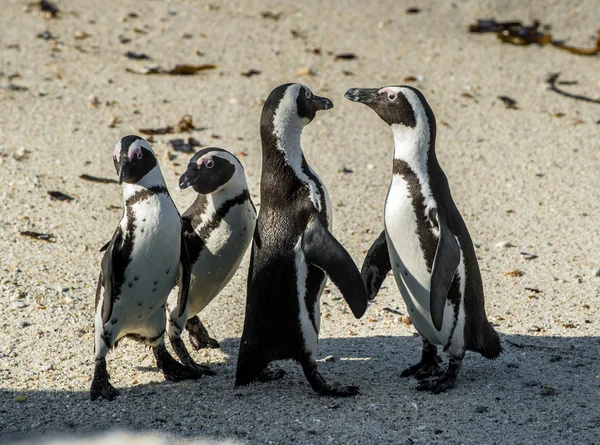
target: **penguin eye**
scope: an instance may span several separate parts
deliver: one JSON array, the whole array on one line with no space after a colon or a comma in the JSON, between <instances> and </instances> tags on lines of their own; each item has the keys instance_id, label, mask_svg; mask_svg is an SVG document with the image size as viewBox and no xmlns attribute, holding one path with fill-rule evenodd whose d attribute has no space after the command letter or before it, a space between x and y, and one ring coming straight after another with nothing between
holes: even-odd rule
<instances>
[{"instance_id":1,"label":"penguin eye","mask_svg":"<svg viewBox=\"0 0 600 445\"><path fill-rule=\"evenodd\" d=\"M396 100L397 96L397 94L395 93L388 93L388 100L390 100L392 102Z\"/></svg>"},{"instance_id":2,"label":"penguin eye","mask_svg":"<svg viewBox=\"0 0 600 445\"><path fill-rule=\"evenodd\" d=\"M143 156L142 150L139 150L137 153L137 159L141 159Z\"/></svg>"},{"instance_id":3,"label":"penguin eye","mask_svg":"<svg viewBox=\"0 0 600 445\"><path fill-rule=\"evenodd\" d=\"M306 89L305 92L305 97L308 99L310 99L312 95L311 91Z\"/></svg>"},{"instance_id":4,"label":"penguin eye","mask_svg":"<svg viewBox=\"0 0 600 445\"><path fill-rule=\"evenodd\" d=\"M211 167L212 169L214 165L214 161L211 159L210 159L206 161L205 166L210 169Z\"/></svg>"}]
</instances>

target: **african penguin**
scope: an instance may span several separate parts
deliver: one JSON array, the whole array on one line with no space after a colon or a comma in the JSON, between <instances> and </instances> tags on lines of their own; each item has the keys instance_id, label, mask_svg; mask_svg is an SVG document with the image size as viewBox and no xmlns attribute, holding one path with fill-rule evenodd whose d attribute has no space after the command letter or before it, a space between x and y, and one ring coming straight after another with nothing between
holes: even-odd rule
<instances>
[{"instance_id":1,"label":"african penguin","mask_svg":"<svg viewBox=\"0 0 600 445\"><path fill-rule=\"evenodd\" d=\"M285 84L274 89L266 100L262 112L260 130L263 150L261 188L261 204L254 236L248 279L246 313L236 372L236 386L248 384L258 378L265 379L280 378L283 372L272 375L265 369L270 362L276 360L293 359L301 364L306 378L317 393L340 396L349 396L359 393L355 386L337 387L327 384L317 370L316 355L320 318L320 297L328 275L340 290L356 317L360 319L367 307L366 291L359 272L349 254L327 229L331 223L331 205L325 186L304 158L300 143L303 128L313 120L317 111L330 109L333 105L329 99L316 96L305 86L297 84Z\"/></svg>"},{"instance_id":2,"label":"african penguin","mask_svg":"<svg viewBox=\"0 0 600 445\"><path fill-rule=\"evenodd\" d=\"M369 89L351 88L344 96L353 101L365 104L378 114L392 129L395 147L393 163L393 173L385 204L385 229L369 250L362 266L362 274L370 300L375 297L386 275L391 269L415 327L422 336L423 344L422 357L419 363L404 370L402 376L413 376L420 381L417 389L439 393L454 386L466 350L477 351L490 360L497 358L502 350L498 335L487 319L484 306L483 286L474 248L466 226L452 198L447 179L437 160L435 150L436 124L433 112L421 92L409 86L390 86L381 88ZM449 368L443 373L440 368L436 345L441 345L450 355Z\"/></svg>"},{"instance_id":3,"label":"african penguin","mask_svg":"<svg viewBox=\"0 0 600 445\"><path fill-rule=\"evenodd\" d=\"M91 400L101 397L112 401L119 393L110 383L106 367L106 355L122 337L130 337L152 347L158 365L167 380L177 381L202 376L197 370L183 365L175 361L165 348L164 341L166 319L165 304L179 272L183 283L178 296L181 301L180 306L185 307L190 277L189 263L182 238L180 216L168 192L155 155L148 143L138 136L131 135L123 138L116 144L113 155L113 161L123 188L124 212L121 220L111 240L102 250L106 250L102 260L96 295L95 310L95 368L90 393Z\"/></svg>"},{"instance_id":4,"label":"african penguin","mask_svg":"<svg viewBox=\"0 0 600 445\"><path fill-rule=\"evenodd\" d=\"M218 347L218 343L209 336L197 315L207 306L234 276L251 241L255 226L256 214L249 192L243 167L237 158L228 151L214 147L208 147L196 153L191 159L186 170L179 180L180 189L191 187L198 193L195 201L182 217L183 224L182 228L191 266L191 283L186 307L179 317L177 292L172 291L168 301L167 332L174 350L184 364L196 367L205 373L212 374L207 368L196 364L191 358L182 341L181 334L184 327L188 330L191 343L196 350L205 345Z\"/></svg>"}]
</instances>

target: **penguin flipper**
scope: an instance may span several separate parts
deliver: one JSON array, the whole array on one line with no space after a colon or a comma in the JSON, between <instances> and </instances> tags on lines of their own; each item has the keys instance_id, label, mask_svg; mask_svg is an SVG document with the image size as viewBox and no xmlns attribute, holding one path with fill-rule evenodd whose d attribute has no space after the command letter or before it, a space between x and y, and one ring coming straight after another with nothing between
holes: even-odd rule
<instances>
[{"instance_id":1,"label":"penguin flipper","mask_svg":"<svg viewBox=\"0 0 600 445\"><path fill-rule=\"evenodd\" d=\"M361 275L366 287L369 300L373 300L376 296L386 276L391 269L391 265L387 243L385 229L374 242L368 252L364 260L361 270Z\"/></svg>"},{"instance_id":2,"label":"penguin flipper","mask_svg":"<svg viewBox=\"0 0 600 445\"><path fill-rule=\"evenodd\" d=\"M180 263L179 278L178 282L179 286L179 291L177 303L177 316L178 318L182 317L187 306L191 276L191 266L184 234L183 231L181 236L180 259Z\"/></svg>"},{"instance_id":3,"label":"penguin flipper","mask_svg":"<svg viewBox=\"0 0 600 445\"><path fill-rule=\"evenodd\" d=\"M115 232L105 251L101 264L101 271L99 280L104 290L104 295L102 309L102 318L103 324L107 323L112 314L114 298L113 294L115 287L114 267L121 255L121 248L123 241L123 235L120 225ZM100 284L98 287L96 299L96 307L99 298Z\"/></svg>"},{"instance_id":4,"label":"penguin flipper","mask_svg":"<svg viewBox=\"0 0 600 445\"><path fill-rule=\"evenodd\" d=\"M301 246L307 262L323 270L341 292L356 318L361 318L367 308L367 295L363 281L354 262L349 254L322 223L318 216L313 216L307 226L301 242Z\"/></svg>"},{"instance_id":5,"label":"penguin flipper","mask_svg":"<svg viewBox=\"0 0 600 445\"><path fill-rule=\"evenodd\" d=\"M455 237L446 224L443 216L433 209L430 215L432 222L437 224L439 231L439 239L433 264L430 285L430 310L433 323L436 329L440 331L442 327L445 306L448 293L453 281L460 262L460 248Z\"/></svg>"}]
</instances>

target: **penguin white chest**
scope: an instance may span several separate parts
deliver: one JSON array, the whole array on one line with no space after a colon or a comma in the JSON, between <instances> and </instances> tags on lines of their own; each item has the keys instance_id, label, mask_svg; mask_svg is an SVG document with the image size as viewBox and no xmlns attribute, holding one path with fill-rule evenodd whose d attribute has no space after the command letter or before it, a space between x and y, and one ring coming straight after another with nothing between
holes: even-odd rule
<instances>
[{"instance_id":1,"label":"penguin white chest","mask_svg":"<svg viewBox=\"0 0 600 445\"><path fill-rule=\"evenodd\" d=\"M231 279L235 274L250 243L254 232L256 214L249 200L243 204L235 206L229 210L216 229L212 231L205 241L206 245L193 265L189 301L189 315L196 314L203 310Z\"/></svg>"},{"instance_id":2,"label":"penguin white chest","mask_svg":"<svg viewBox=\"0 0 600 445\"><path fill-rule=\"evenodd\" d=\"M124 325L136 331L135 326L144 324L157 313L165 313L161 307L165 302L170 291L174 286L178 271L180 254L181 236L181 225L180 218L173 203L167 195L161 194L132 205L129 217L133 217L127 220L123 228L125 233L133 227L133 245L131 255L131 261L125 270L125 279L121 289L121 296L114 306L124 315Z\"/></svg>"},{"instance_id":3,"label":"penguin white chest","mask_svg":"<svg viewBox=\"0 0 600 445\"><path fill-rule=\"evenodd\" d=\"M385 223L386 235L391 264L395 279L414 325L421 335L436 344L445 344L444 340L434 326L430 314L430 288L431 272L428 268L418 235L419 227L419 221L410 194L407 182L400 175L394 175L387 195L385 207Z\"/></svg>"}]
</instances>

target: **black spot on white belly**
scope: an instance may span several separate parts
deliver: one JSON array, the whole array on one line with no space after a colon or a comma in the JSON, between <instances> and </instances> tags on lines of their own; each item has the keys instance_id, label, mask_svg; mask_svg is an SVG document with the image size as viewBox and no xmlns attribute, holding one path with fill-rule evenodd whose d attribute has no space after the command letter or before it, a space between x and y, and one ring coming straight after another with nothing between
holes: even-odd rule
<instances>
[{"instance_id":1,"label":"black spot on white belly","mask_svg":"<svg viewBox=\"0 0 600 445\"><path fill-rule=\"evenodd\" d=\"M138 304L138 307L141 307L143 303L142 302L138 302L137 306Z\"/></svg>"},{"instance_id":2,"label":"black spot on white belly","mask_svg":"<svg viewBox=\"0 0 600 445\"><path fill-rule=\"evenodd\" d=\"M139 277L137 276L135 276L134 279L134 281L138 281Z\"/></svg>"},{"instance_id":3,"label":"black spot on white belly","mask_svg":"<svg viewBox=\"0 0 600 445\"><path fill-rule=\"evenodd\" d=\"M128 285L128 286L130 289L133 285L133 283L129 282Z\"/></svg>"},{"instance_id":4,"label":"black spot on white belly","mask_svg":"<svg viewBox=\"0 0 600 445\"><path fill-rule=\"evenodd\" d=\"M166 272L167 276L170 272L170 269L169 268Z\"/></svg>"},{"instance_id":5,"label":"black spot on white belly","mask_svg":"<svg viewBox=\"0 0 600 445\"><path fill-rule=\"evenodd\" d=\"M111 322L112 324L116 324L118 322L118 318L114 318L110 320L112 321Z\"/></svg>"},{"instance_id":6,"label":"black spot on white belly","mask_svg":"<svg viewBox=\"0 0 600 445\"><path fill-rule=\"evenodd\" d=\"M152 292L156 292L157 288L156 287L152 289Z\"/></svg>"},{"instance_id":7,"label":"black spot on white belly","mask_svg":"<svg viewBox=\"0 0 600 445\"><path fill-rule=\"evenodd\" d=\"M161 308L165 308L166 303L165 303L161 305Z\"/></svg>"},{"instance_id":8,"label":"black spot on white belly","mask_svg":"<svg viewBox=\"0 0 600 445\"><path fill-rule=\"evenodd\" d=\"M158 281L155 281L153 283L155 287L158 283Z\"/></svg>"}]
</instances>

